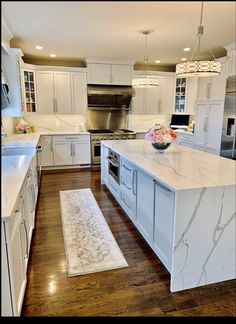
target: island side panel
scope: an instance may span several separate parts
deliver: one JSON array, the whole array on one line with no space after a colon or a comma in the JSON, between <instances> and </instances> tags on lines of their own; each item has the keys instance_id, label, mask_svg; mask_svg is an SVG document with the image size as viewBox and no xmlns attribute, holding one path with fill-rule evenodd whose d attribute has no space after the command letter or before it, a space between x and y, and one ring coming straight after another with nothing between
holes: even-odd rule
<instances>
[{"instance_id":1,"label":"island side panel","mask_svg":"<svg viewBox=\"0 0 236 324\"><path fill-rule=\"evenodd\" d=\"M173 292L191 288L219 282L236 278L236 270L235 231L236 225L235 220L236 216L235 207L235 186L227 186L223 187L214 187L198 189L178 191L176 193L176 208L174 229L173 236L173 249L171 275L171 291Z\"/></svg>"}]
</instances>

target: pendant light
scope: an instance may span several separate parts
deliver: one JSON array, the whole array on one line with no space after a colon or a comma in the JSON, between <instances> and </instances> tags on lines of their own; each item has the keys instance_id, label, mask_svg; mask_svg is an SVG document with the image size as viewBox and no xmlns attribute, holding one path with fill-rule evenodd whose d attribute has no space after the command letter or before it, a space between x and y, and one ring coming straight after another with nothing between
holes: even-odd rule
<instances>
[{"instance_id":1,"label":"pendant light","mask_svg":"<svg viewBox=\"0 0 236 324\"><path fill-rule=\"evenodd\" d=\"M152 34L153 30L145 30L140 32L144 35L145 35L145 47L144 66L144 75L137 77L133 79L132 84L134 87L145 88L151 87L155 87L159 86L159 81L157 77L153 75L152 74L148 64L147 47L147 37L151 32Z\"/></svg>"},{"instance_id":2,"label":"pendant light","mask_svg":"<svg viewBox=\"0 0 236 324\"><path fill-rule=\"evenodd\" d=\"M201 77L205 77L217 75L220 73L221 69L221 63L216 61L215 60L216 58L210 49L208 48L210 52L214 59L214 60L194 60L194 54L197 46L198 44L198 51L200 54L200 49L201 37L203 36L203 32L204 28L202 24L203 10L203 0L201 4L201 8L200 25L198 26L197 33L197 39L195 43L193 52L190 61L182 63L177 64L176 67L176 73L177 77L189 77L194 76Z\"/></svg>"}]
</instances>

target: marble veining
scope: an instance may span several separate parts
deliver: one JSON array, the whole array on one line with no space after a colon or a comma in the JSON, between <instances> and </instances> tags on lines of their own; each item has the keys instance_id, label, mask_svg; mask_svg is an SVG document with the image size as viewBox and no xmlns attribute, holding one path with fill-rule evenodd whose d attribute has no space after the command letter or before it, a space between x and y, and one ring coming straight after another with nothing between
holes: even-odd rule
<instances>
[{"instance_id":1,"label":"marble veining","mask_svg":"<svg viewBox=\"0 0 236 324\"><path fill-rule=\"evenodd\" d=\"M108 146L135 165L143 170L153 177L161 181L173 190L184 190L189 189L230 185L235 185L236 181L235 173L236 165L235 161L187 147L175 145L172 145L163 153L156 152L148 141L141 139L134 140L103 141L104 145Z\"/></svg>"},{"instance_id":2,"label":"marble veining","mask_svg":"<svg viewBox=\"0 0 236 324\"><path fill-rule=\"evenodd\" d=\"M128 266L126 261L110 230L102 213L90 189L85 189L60 191L60 199L61 213L63 229L65 249L67 258L68 272L69 277L124 267Z\"/></svg>"}]
</instances>

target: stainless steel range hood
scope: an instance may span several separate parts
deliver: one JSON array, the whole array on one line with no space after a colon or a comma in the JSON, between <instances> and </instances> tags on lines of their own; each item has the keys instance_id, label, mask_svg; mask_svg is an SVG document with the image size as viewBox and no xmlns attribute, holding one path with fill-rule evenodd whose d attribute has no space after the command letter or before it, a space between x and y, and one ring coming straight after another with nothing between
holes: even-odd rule
<instances>
[{"instance_id":1,"label":"stainless steel range hood","mask_svg":"<svg viewBox=\"0 0 236 324\"><path fill-rule=\"evenodd\" d=\"M134 89L130 86L114 86L94 85L88 85L87 91L88 93L88 109L92 110L130 110L130 104L131 100L135 93Z\"/></svg>"}]
</instances>

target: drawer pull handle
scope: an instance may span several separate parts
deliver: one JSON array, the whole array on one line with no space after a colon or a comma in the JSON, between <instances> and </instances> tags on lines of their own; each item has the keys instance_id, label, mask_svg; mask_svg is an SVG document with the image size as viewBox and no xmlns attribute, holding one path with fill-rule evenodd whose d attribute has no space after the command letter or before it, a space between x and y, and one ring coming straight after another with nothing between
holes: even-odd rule
<instances>
[{"instance_id":1,"label":"drawer pull handle","mask_svg":"<svg viewBox=\"0 0 236 324\"><path fill-rule=\"evenodd\" d=\"M122 183L128 190L132 190L131 189L123 180Z\"/></svg>"},{"instance_id":2,"label":"drawer pull handle","mask_svg":"<svg viewBox=\"0 0 236 324\"><path fill-rule=\"evenodd\" d=\"M131 172L132 170L128 168L125 164L122 164L122 165L127 171Z\"/></svg>"}]
</instances>

